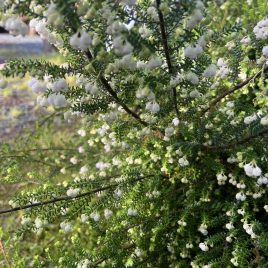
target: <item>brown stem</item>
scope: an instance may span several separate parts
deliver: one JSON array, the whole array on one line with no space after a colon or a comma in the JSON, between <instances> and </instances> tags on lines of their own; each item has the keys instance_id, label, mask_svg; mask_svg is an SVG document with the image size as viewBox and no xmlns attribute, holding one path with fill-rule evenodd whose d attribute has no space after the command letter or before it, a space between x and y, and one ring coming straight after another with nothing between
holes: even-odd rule
<instances>
[{"instance_id":1,"label":"brown stem","mask_svg":"<svg viewBox=\"0 0 268 268\"><path fill-rule=\"evenodd\" d=\"M0 210L0 215L17 211L23 210L34 207L43 206L49 204L53 204L57 202L71 200L77 199L82 197L89 196L96 193L109 189L119 186L119 183L115 183L117 184L111 184L107 186L98 188L95 189L87 192L82 193L74 197L67 196L57 197L54 198L46 201L29 204L18 207L2 210ZM142 180L146 178L154 177L154 175L149 175L141 177L140 177L133 180L133 182Z\"/></svg>"},{"instance_id":2,"label":"brown stem","mask_svg":"<svg viewBox=\"0 0 268 268\"><path fill-rule=\"evenodd\" d=\"M43 206L49 204L53 204L57 202L69 200L72 200L87 196L112 188L118 186L118 184L113 184L108 186L99 188L80 194L75 197L65 196L59 197L45 201L41 202L38 202L22 206L9 209L3 210L0 211L0 214L4 214L13 212L23 210L34 207Z\"/></svg>"},{"instance_id":3,"label":"brown stem","mask_svg":"<svg viewBox=\"0 0 268 268\"><path fill-rule=\"evenodd\" d=\"M4 257L7 267L10 268L12 267L8 259L4 246L2 241L0 239L0 248Z\"/></svg>"},{"instance_id":4,"label":"brown stem","mask_svg":"<svg viewBox=\"0 0 268 268\"><path fill-rule=\"evenodd\" d=\"M237 145L241 145L249 142L254 139L264 135L268 133L268 128L265 128L263 129L257 133L253 135L250 135L238 141L233 142L226 144L228 145L214 146L203 146L207 149L215 150L232 149L236 147Z\"/></svg>"},{"instance_id":5,"label":"brown stem","mask_svg":"<svg viewBox=\"0 0 268 268\"><path fill-rule=\"evenodd\" d=\"M161 1L162 0L156 0L157 9L158 13L160 27L162 43L164 50L166 60L168 68L169 73L173 76L174 72L173 68L169 51L169 47L168 44L166 31L165 27L165 23L164 19L163 14L160 9ZM176 89L174 86L172 90L173 96L173 103L175 111L176 111L177 117L179 117L179 111L177 105L177 94Z\"/></svg>"},{"instance_id":6,"label":"brown stem","mask_svg":"<svg viewBox=\"0 0 268 268\"><path fill-rule=\"evenodd\" d=\"M200 116L202 117L203 116L213 108L215 107L217 103L221 101L222 99L248 84L251 80L255 79L255 78L260 76L262 72L264 72L268 70L268 66L265 67L265 68L259 71L255 74L250 77L244 81L239 83L232 88L228 90L227 90L222 93L216 98L212 101L210 103L208 107L202 111L201 112Z\"/></svg>"},{"instance_id":7,"label":"brown stem","mask_svg":"<svg viewBox=\"0 0 268 268\"><path fill-rule=\"evenodd\" d=\"M123 102L118 96L116 92L114 91L106 79L101 75L100 74L99 79L107 92L112 96L116 103L120 105L126 112L142 124L142 125L147 126L148 126L148 123L142 120L139 115L132 110L125 104ZM86 55L89 60L91 60L94 58L89 50L87 52L86 50Z\"/></svg>"}]
</instances>

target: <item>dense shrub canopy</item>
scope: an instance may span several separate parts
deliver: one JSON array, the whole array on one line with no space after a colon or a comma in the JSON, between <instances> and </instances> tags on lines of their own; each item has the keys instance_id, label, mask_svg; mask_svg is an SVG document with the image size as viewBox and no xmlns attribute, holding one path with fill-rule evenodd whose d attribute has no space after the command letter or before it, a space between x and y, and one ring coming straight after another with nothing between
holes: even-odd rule
<instances>
[{"instance_id":1,"label":"dense shrub canopy","mask_svg":"<svg viewBox=\"0 0 268 268\"><path fill-rule=\"evenodd\" d=\"M247 267L266 267L268 263L268 201L267 190L268 180L267 157L268 111L267 80L268 34L267 4L263 1L127 0L100 0L0 1L2 25L13 35L26 35L29 26L21 20L22 16L30 20L29 25L43 38L55 46L64 59L64 63L60 65L41 60L11 60L2 69L1 88L7 87L4 77L30 76L28 85L37 95L37 105L51 108L62 117L70 131L64 129L48 133L41 133L21 148L3 144L2 155L8 155L3 161L3 180L10 181L32 179L40 184L19 193L9 202L10 207L0 213L23 211L20 229L10 242L15 267L97 267ZM34 232L42 246L31 256L21 257L19 243ZM9 159L8 154L23 151L23 157ZM49 149L39 143L40 136L48 140ZM23 168L26 174L19 172L27 161L30 165ZM38 156L40 163L32 160Z\"/></svg>"}]
</instances>

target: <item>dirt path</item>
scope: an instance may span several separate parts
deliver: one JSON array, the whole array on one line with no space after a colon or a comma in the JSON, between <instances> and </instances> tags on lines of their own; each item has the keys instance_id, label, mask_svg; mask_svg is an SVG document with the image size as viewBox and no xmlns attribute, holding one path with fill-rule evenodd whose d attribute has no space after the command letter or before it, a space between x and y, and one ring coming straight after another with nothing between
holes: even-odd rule
<instances>
[{"instance_id":1,"label":"dirt path","mask_svg":"<svg viewBox=\"0 0 268 268\"><path fill-rule=\"evenodd\" d=\"M29 55L39 55L45 53L47 53L51 51L51 47L39 37L37 36L20 37L16 37L6 34L0 34L0 63L2 63L7 59L18 57L23 57Z\"/></svg>"},{"instance_id":2,"label":"dirt path","mask_svg":"<svg viewBox=\"0 0 268 268\"><path fill-rule=\"evenodd\" d=\"M35 122L40 113L40 109L37 109L35 103L35 97L30 90L27 89L25 81L15 78L9 85L8 90L0 91L0 141L2 140L11 138L17 135L24 129ZM6 60L19 57L23 57L31 55L40 55L46 53L50 50L51 52L51 47L37 36L21 37L14 37L7 34L0 34L0 64L5 62Z\"/></svg>"}]
</instances>

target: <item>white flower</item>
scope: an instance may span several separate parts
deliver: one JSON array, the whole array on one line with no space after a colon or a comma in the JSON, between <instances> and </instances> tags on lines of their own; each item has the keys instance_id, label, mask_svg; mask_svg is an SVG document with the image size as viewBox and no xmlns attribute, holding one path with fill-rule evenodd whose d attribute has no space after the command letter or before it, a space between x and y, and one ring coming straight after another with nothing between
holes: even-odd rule
<instances>
[{"instance_id":1,"label":"white flower","mask_svg":"<svg viewBox=\"0 0 268 268\"><path fill-rule=\"evenodd\" d=\"M199 248L203 251L208 251L209 249L209 248L206 243L199 243Z\"/></svg>"},{"instance_id":2,"label":"white flower","mask_svg":"<svg viewBox=\"0 0 268 268\"><path fill-rule=\"evenodd\" d=\"M197 44L201 46L203 48L205 48L207 44L206 40L204 35L202 36L198 39Z\"/></svg>"},{"instance_id":3,"label":"white flower","mask_svg":"<svg viewBox=\"0 0 268 268\"><path fill-rule=\"evenodd\" d=\"M142 88L137 90L136 93L136 97L139 99L143 99L147 97L148 97L151 92L149 88L145 87L147 88Z\"/></svg>"},{"instance_id":4,"label":"white flower","mask_svg":"<svg viewBox=\"0 0 268 268\"><path fill-rule=\"evenodd\" d=\"M202 13L199 9L195 9L193 13L187 23L186 27L190 30L194 28L201 22L203 18L203 14Z\"/></svg>"},{"instance_id":5,"label":"white flower","mask_svg":"<svg viewBox=\"0 0 268 268\"><path fill-rule=\"evenodd\" d=\"M226 239L227 242L230 243L233 241L231 236L227 236Z\"/></svg>"},{"instance_id":6,"label":"white flower","mask_svg":"<svg viewBox=\"0 0 268 268\"><path fill-rule=\"evenodd\" d=\"M131 54L130 54L123 56L122 59L121 59L117 61L118 67L123 68L121 69L135 70L137 66L137 64L135 60L134 59Z\"/></svg>"},{"instance_id":7,"label":"white flower","mask_svg":"<svg viewBox=\"0 0 268 268\"><path fill-rule=\"evenodd\" d=\"M173 127L169 127L165 129L165 135L166 137L170 137L174 135L175 133L175 129Z\"/></svg>"},{"instance_id":8,"label":"white flower","mask_svg":"<svg viewBox=\"0 0 268 268\"><path fill-rule=\"evenodd\" d=\"M178 126L180 122L178 118L177 117L172 120L172 123L174 126Z\"/></svg>"},{"instance_id":9,"label":"white flower","mask_svg":"<svg viewBox=\"0 0 268 268\"><path fill-rule=\"evenodd\" d=\"M245 210L241 209L238 209L237 212L238 214L243 215L245 214Z\"/></svg>"},{"instance_id":10,"label":"white flower","mask_svg":"<svg viewBox=\"0 0 268 268\"><path fill-rule=\"evenodd\" d=\"M217 178L219 186L220 185L224 185L227 179L227 176L222 173L218 174L217 173Z\"/></svg>"},{"instance_id":11,"label":"white flower","mask_svg":"<svg viewBox=\"0 0 268 268\"><path fill-rule=\"evenodd\" d=\"M183 79L183 75L181 74L177 74L177 76L176 77L172 77L170 81L170 86L172 87L176 87Z\"/></svg>"},{"instance_id":12,"label":"white flower","mask_svg":"<svg viewBox=\"0 0 268 268\"><path fill-rule=\"evenodd\" d=\"M88 172L88 168L85 166L84 166L80 168L80 172L78 173L83 174L84 174Z\"/></svg>"},{"instance_id":13,"label":"white flower","mask_svg":"<svg viewBox=\"0 0 268 268\"><path fill-rule=\"evenodd\" d=\"M60 223L61 230L62 228L64 232L67 233L71 231L71 224L68 222L64 222Z\"/></svg>"},{"instance_id":14,"label":"white flower","mask_svg":"<svg viewBox=\"0 0 268 268\"><path fill-rule=\"evenodd\" d=\"M62 25L63 21L63 19L60 13L57 8L56 4L55 3L51 3L48 7L48 8L44 13L44 15L47 19L48 24L58 27L58 26Z\"/></svg>"},{"instance_id":15,"label":"white flower","mask_svg":"<svg viewBox=\"0 0 268 268\"><path fill-rule=\"evenodd\" d=\"M262 172L260 168L256 165L251 164L253 163L249 163L244 165L244 170L247 176L252 177L258 177L260 176Z\"/></svg>"},{"instance_id":16,"label":"white flower","mask_svg":"<svg viewBox=\"0 0 268 268\"><path fill-rule=\"evenodd\" d=\"M236 187L239 189L245 189L246 187L246 186L243 182L241 183L237 183Z\"/></svg>"},{"instance_id":17,"label":"white flower","mask_svg":"<svg viewBox=\"0 0 268 268\"><path fill-rule=\"evenodd\" d=\"M70 37L70 42L69 40L71 47L73 47L73 48L78 50L80 46L80 40L78 36L78 33L75 34Z\"/></svg>"},{"instance_id":18,"label":"white flower","mask_svg":"<svg viewBox=\"0 0 268 268\"><path fill-rule=\"evenodd\" d=\"M196 74L192 72L188 72L185 77L186 79L187 80L193 84L196 85L199 83L199 79L197 75Z\"/></svg>"},{"instance_id":19,"label":"white flower","mask_svg":"<svg viewBox=\"0 0 268 268\"><path fill-rule=\"evenodd\" d=\"M257 183L259 185L267 185L268 183L268 178L267 178L263 176L262 176L258 178Z\"/></svg>"},{"instance_id":20,"label":"white flower","mask_svg":"<svg viewBox=\"0 0 268 268\"><path fill-rule=\"evenodd\" d=\"M77 132L77 134L81 136L81 137L85 137L86 135L86 131L83 129L79 129Z\"/></svg>"},{"instance_id":21,"label":"white flower","mask_svg":"<svg viewBox=\"0 0 268 268\"><path fill-rule=\"evenodd\" d=\"M52 105L59 108L65 107L69 104L68 103L64 95L60 94L57 94L53 93L55 94L50 94L47 99L48 104Z\"/></svg>"},{"instance_id":22,"label":"white flower","mask_svg":"<svg viewBox=\"0 0 268 268\"><path fill-rule=\"evenodd\" d=\"M19 205L14 201L12 200L9 200L8 204L13 208L17 206Z\"/></svg>"},{"instance_id":23,"label":"white flower","mask_svg":"<svg viewBox=\"0 0 268 268\"><path fill-rule=\"evenodd\" d=\"M82 30L82 31L76 33L70 37L70 45L75 49L79 50L86 51L92 43L92 39L89 34Z\"/></svg>"},{"instance_id":24,"label":"white flower","mask_svg":"<svg viewBox=\"0 0 268 268\"><path fill-rule=\"evenodd\" d=\"M110 164L109 163L105 163L101 161L96 163L96 168L100 170L103 170L110 167Z\"/></svg>"},{"instance_id":25,"label":"white flower","mask_svg":"<svg viewBox=\"0 0 268 268\"><path fill-rule=\"evenodd\" d=\"M151 30L147 28L145 24L139 28L139 32L142 38L146 38L150 36L152 32L151 31Z\"/></svg>"},{"instance_id":26,"label":"white flower","mask_svg":"<svg viewBox=\"0 0 268 268\"><path fill-rule=\"evenodd\" d=\"M47 89L46 83L42 81L38 80L34 78L32 78L28 83L28 84L34 93L44 93Z\"/></svg>"},{"instance_id":27,"label":"white flower","mask_svg":"<svg viewBox=\"0 0 268 268\"><path fill-rule=\"evenodd\" d=\"M88 49L88 47L92 44L92 40L89 34L84 31L82 31L80 37L80 42L79 46L80 50L84 51Z\"/></svg>"},{"instance_id":28,"label":"white flower","mask_svg":"<svg viewBox=\"0 0 268 268\"><path fill-rule=\"evenodd\" d=\"M142 253L141 249L137 248L134 250L134 252L137 257L141 257Z\"/></svg>"},{"instance_id":29,"label":"white flower","mask_svg":"<svg viewBox=\"0 0 268 268\"><path fill-rule=\"evenodd\" d=\"M260 124L266 126L268 125L268 116L264 116L266 117L261 118Z\"/></svg>"},{"instance_id":30,"label":"white flower","mask_svg":"<svg viewBox=\"0 0 268 268\"><path fill-rule=\"evenodd\" d=\"M247 234L248 233L249 235L253 235L254 234L253 230L253 226L252 225L245 222L243 225L243 227Z\"/></svg>"},{"instance_id":31,"label":"white flower","mask_svg":"<svg viewBox=\"0 0 268 268\"><path fill-rule=\"evenodd\" d=\"M97 95L99 91L97 86L95 84L87 83L85 86L85 88L86 92L91 94L92 95Z\"/></svg>"},{"instance_id":32,"label":"white flower","mask_svg":"<svg viewBox=\"0 0 268 268\"><path fill-rule=\"evenodd\" d=\"M147 13L154 21L158 21L159 20L157 11L155 7L151 6L147 9Z\"/></svg>"},{"instance_id":33,"label":"white flower","mask_svg":"<svg viewBox=\"0 0 268 268\"><path fill-rule=\"evenodd\" d=\"M114 192L114 197L116 198L120 198L121 197L123 193L120 189L116 189Z\"/></svg>"},{"instance_id":34,"label":"white flower","mask_svg":"<svg viewBox=\"0 0 268 268\"><path fill-rule=\"evenodd\" d=\"M19 18L14 17L10 17L5 21L4 26L7 31L9 31L10 34L15 36L20 35L25 36L28 32L28 26Z\"/></svg>"},{"instance_id":35,"label":"white flower","mask_svg":"<svg viewBox=\"0 0 268 268\"><path fill-rule=\"evenodd\" d=\"M21 220L21 224L24 225L26 225L30 223L31 222L31 218L23 216L22 216ZM39 228L37 227L36 227L37 229Z\"/></svg>"},{"instance_id":36,"label":"white flower","mask_svg":"<svg viewBox=\"0 0 268 268\"><path fill-rule=\"evenodd\" d=\"M245 44L245 45L250 43L251 41L250 37L246 36L244 37L239 41L243 44Z\"/></svg>"},{"instance_id":37,"label":"white flower","mask_svg":"<svg viewBox=\"0 0 268 268\"><path fill-rule=\"evenodd\" d=\"M232 258L230 259L232 260L230 260L232 264L236 267L239 265L238 261L236 257Z\"/></svg>"},{"instance_id":38,"label":"white flower","mask_svg":"<svg viewBox=\"0 0 268 268\"><path fill-rule=\"evenodd\" d=\"M150 101L152 102L148 102L146 105L146 108L144 108L152 113L158 113L160 111L160 107L158 103L155 101Z\"/></svg>"},{"instance_id":39,"label":"white flower","mask_svg":"<svg viewBox=\"0 0 268 268\"><path fill-rule=\"evenodd\" d=\"M255 113L254 115L248 116L244 118L244 122L245 124L249 124L255 121L256 119L257 121L257 116Z\"/></svg>"},{"instance_id":40,"label":"white flower","mask_svg":"<svg viewBox=\"0 0 268 268\"><path fill-rule=\"evenodd\" d=\"M236 199L239 201L245 201L246 199L246 195L244 193L240 192L239 191L236 195Z\"/></svg>"},{"instance_id":41,"label":"white flower","mask_svg":"<svg viewBox=\"0 0 268 268\"><path fill-rule=\"evenodd\" d=\"M268 211L268 205L265 205L264 208L267 213Z\"/></svg>"},{"instance_id":42,"label":"white flower","mask_svg":"<svg viewBox=\"0 0 268 268\"><path fill-rule=\"evenodd\" d=\"M225 225L226 229L230 230L235 228L234 227L232 223L228 223Z\"/></svg>"},{"instance_id":43,"label":"white flower","mask_svg":"<svg viewBox=\"0 0 268 268\"><path fill-rule=\"evenodd\" d=\"M245 164L244 166L244 170L246 174L246 175L251 177L253 173L253 167L254 169L253 164L249 163L250 164Z\"/></svg>"},{"instance_id":44,"label":"white flower","mask_svg":"<svg viewBox=\"0 0 268 268\"><path fill-rule=\"evenodd\" d=\"M66 193L67 195L68 196L73 198L77 196L79 194L80 190L79 188L72 188L68 189Z\"/></svg>"},{"instance_id":45,"label":"white flower","mask_svg":"<svg viewBox=\"0 0 268 268\"><path fill-rule=\"evenodd\" d=\"M193 244L192 243L188 243L184 246L188 249L193 248Z\"/></svg>"},{"instance_id":46,"label":"white flower","mask_svg":"<svg viewBox=\"0 0 268 268\"><path fill-rule=\"evenodd\" d=\"M90 214L90 217L96 222L98 222L100 219L100 214L98 212L94 212Z\"/></svg>"},{"instance_id":47,"label":"white flower","mask_svg":"<svg viewBox=\"0 0 268 268\"><path fill-rule=\"evenodd\" d=\"M83 152L84 154L85 150L83 146L79 146L78 151L78 152L82 154Z\"/></svg>"},{"instance_id":48,"label":"white flower","mask_svg":"<svg viewBox=\"0 0 268 268\"><path fill-rule=\"evenodd\" d=\"M198 231L202 233L202 234L206 236L208 233L207 229L207 225L206 224L202 224L198 229Z\"/></svg>"},{"instance_id":49,"label":"white flower","mask_svg":"<svg viewBox=\"0 0 268 268\"><path fill-rule=\"evenodd\" d=\"M66 174L66 169L64 167L60 169L60 171L62 174Z\"/></svg>"},{"instance_id":50,"label":"white flower","mask_svg":"<svg viewBox=\"0 0 268 268\"><path fill-rule=\"evenodd\" d=\"M124 56L132 53L133 49L134 49L132 45L126 40L121 37L122 36L118 36L114 38L113 39L113 45L115 53L119 56Z\"/></svg>"},{"instance_id":51,"label":"white flower","mask_svg":"<svg viewBox=\"0 0 268 268\"><path fill-rule=\"evenodd\" d=\"M127 215L130 216L136 216L137 214L137 210L132 208L129 208L127 212Z\"/></svg>"},{"instance_id":52,"label":"white flower","mask_svg":"<svg viewBox=\"0 0 268 268\"><path fill-rule=\"evenodd\" d=\"M78 162L77 158L75 156L71 158L70 161L72 164L76 165Z\"/></svg>"},{"instance_id":53,"label":"white flower","mask_svg":"<svg viewBox=\"0 0 268 268\"><path fill-rule=\"evenodd\" d=\"M196 98L202 96L202 95L199 91L195 89L196 90L192 90L189 94L189 97L192 98Z\"/></svg>"},{"instance_id":54,"label":"white flower","mask_svg":"<svg viewBox=\"0 0 268 268\"><path fill-rule=\"evenodd\" d=\"M38 218L36 218L35 221L35 227L38 229L43 227L44 223L42 219Z\"/></svg>"},{"instance_id":55,"label":"white flower","mask_svg":"<svg viewBox=\"0 0 268 268\"><path fill-rule=\"evenodd\" d=\"M146 65L146 68L149 70L151 70L161 66L162 64L162 60L160 58L156 57L152 57L148 62Z\"/></svg>"},{"instance_id":56,"label":"white flower","mask_svg":"<svg viewBox=\"0 0 268 268\"><path fill-rule=\"evenodd\" d=\"M84 223L86 223L88 221L89 217L89 216L85 214L81 214L80 219L81 217L81 222Z\"/></svg>"},{"instance_id":57,"label":"white flower","mask_svg":"<svg viewBox=\"0 0 268 268\"><path fill-rule=\"evenodd\" d=\"M108 209L104 209L104 216L106 219L110 218L113 213L112 211Z\"/></svg>"},{"instance_id":58,"label":"white flower","mask_svg":"<svg viewBox=\"0 0 268 268\"><path fill-rule=\"evenodd\" d=\"M184 167L189 165L189 161L184 157L180 158L178 161L180 166Z\"/></svg>"},{"instance_id":59,"label":"white flower","mask_svg":"<svg viewBox=\"0 0 268 268\"><path fill-rule=\"evenodd\" d=\"M210 64L205 70L203 73L203 76L207 78L210 78L215 76L217 71L217 66L214 64Z\"/></svg>"},{"instance_id":60,"label":"white flower","mask_svg":"<svg viewBox=\"0 0 268 268\"><path fill-rule=\"evenodd\" d=\"M256 26L254 27L253 31L257 39L267 39L268 35L268 19L266 19L268 18L264 19L258 22Z\"/></svg>"},{"instance_id":61,"label":"white flower","mask_svg":"<svg viewBox=\"0 0 268 268\"><path fill-rule=\"evenodd\" d=\"M61 207L60 212L61 215L67 215L67 214L69 210L69 208L65 208Z\"/></svg>"},{"instance_id":62,"label":"white flower","mask_svg":"<svg viewBox=\"0 0 268 268\"><path fill-rule=\"evenodd\" d=\"M31 88L38 80L36 78L32 77L31 77L28 82L28 86Z\"/></svg>"},{"instance_id":63,"label":"white flower","mask_svg":"<svg viewBox=\"0 0 268 268\"><path fill-rule=\"evenodd\" d=\"M217 73L217 75L221 77L222 78L226 77L230 72L230 70L227 65L224 59L223 58L219 58L217 62L217 67L218 65L219 69Z\"/></svg>"},{"instance_id":64,"label":"white flower","mask_svg":"<svg viewBox=\"0 0 268 268\"><path fill-rule=\"evenodd\" d=\"M65 80L66 79L59 79L57 80L53 83L52 83L50 87L53 92L57 92L66 91L68 89L68 85Z\"/></svg>"},{"instance_id":65,"label":"white flower","mask_svg":"<svg viewBox=\"0 0 268 268\"><path fill-rule=\"evenodd\" d=\"M90 265L90 260L89 259L85 259L85 260L80 261L78 265L77 264L77 268L88 268L89 263Z\"/></svg>"},{"instance_id":66,"label":"white flower","mask_svg":"<svg viewBox=\"0 0 268 268\"><path fill-rule=\"evenodd\" d=\"M146 68L146 64L145 61L137 61L136 67L138 68L136 69L142 69Z\"/></svg>"},{"instance_id":67,"label":"white flower","mask_svg":"<svg viewBox=\"0 0 268 268\"><path fill-rule=\"evenodd\" d=\"M49 32L47 28L46 29L46 24L45 20L38 20L38 21L35 26L35 29L39 34L42 39L47 39L49 34Z\"/></svg>"},{"instance_id":68,"label":"white flower","mask_svg":"<svg viewBox=\"0 0 268 268\"><path fill-rule=\"evenodd\" d=\"M201 53L202 55L203 49L199 44L195 44L197 45L190 45L184 49L184 53L185 57L186 57L193 60L194 59L196 59Z\"/></svg>"}]
</instances>

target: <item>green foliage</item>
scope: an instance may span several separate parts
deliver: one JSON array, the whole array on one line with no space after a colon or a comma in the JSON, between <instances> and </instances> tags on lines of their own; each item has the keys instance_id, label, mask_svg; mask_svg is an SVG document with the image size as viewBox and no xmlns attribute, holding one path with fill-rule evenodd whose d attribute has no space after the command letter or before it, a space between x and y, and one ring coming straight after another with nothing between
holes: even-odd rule
<instances>
[{"instance_id":1,"label":"green foliage","mask_svg":"<svg viewBox=\"0 0 268 268\"><path fill-rule=\"evenodd\" d=\"M19 222L19 227L9 227L10 233L0 232L5 248L6 256L0 265L9 265L10 261L14 267L192 267L267 267L268 202L267 197L267 130L268 120L267 93L266 38L260 39L253 30L256 24L265 17L265 1L205 1L142 0L106 1L73 0L43 1L0 2L2 23L10 32L23 31L24 24L11 15L26 15L39 34L55 46L62 56L62 63L45 59L18 59L7 62L1 71L2 77L33 77L28 84L38 95L37 102L51 112L18 140L0 143L1 183L20 186L0 213L4 215L10 212L19 213L8 220ZM1 78L0 87L5 85Z\"/></svg>"}]
</instances>

